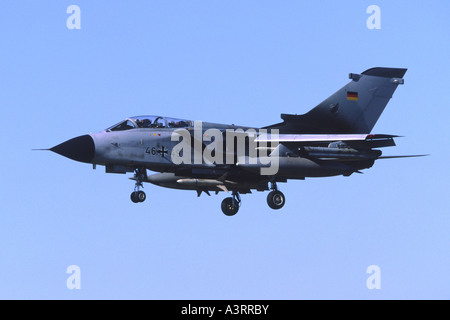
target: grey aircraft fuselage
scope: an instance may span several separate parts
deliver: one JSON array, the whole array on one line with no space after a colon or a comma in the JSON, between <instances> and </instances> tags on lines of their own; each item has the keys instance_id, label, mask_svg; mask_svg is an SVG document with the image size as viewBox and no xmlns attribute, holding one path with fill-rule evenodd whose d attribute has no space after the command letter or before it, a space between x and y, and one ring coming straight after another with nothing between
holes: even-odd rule
<instances>
[{"instance_id":1,"label":"grey aircraft fuselage","mask_svg":"<svg viewBox=\"0 0 450 320\"><path fill-rule=\"evenodd\" d=\"M251 193L252 189L259 191L271 190L266 201L272 209L279 209L285 205L285 196L278 190L277 182L285 182L289 179L304 179L309 177L348 176L363 169L370 168L377 159L383 158L378 148L394 146L393 135L372 135L370 132L399 84L403 84L403 79L406 69L392 68L371 68L360 74L350 74L350 82L305 115L281 115L284 122L261 128L230 125L170 118L162 116L141 116L129 118L103 131L71 139L50 149L57 153L77 161L105 166L106 173L121 173L134 172L135 188L131 195L131 200L136 203L145 201L146 195L141 189L143 181L164 187L197 191L198 197L203 192L231 192L232 197L224 198L221 211L230 216L237 213L241 201L240 194ZM273 166L275 170L263 175L263 170ZM147 176L147 170L158 172Z\"/></svg>"},{"instance_id":2,"label":"grey aircraft fuselage","mask_svg":"<svg viewBox=\"0 0 450 320\"><path fill-rule=\"evenodd\" d=\"M176 170L176 166L171 163L171 150L180 142L170 140L175 129L165 126L158 128L134 128L133 130L119 131L106 130L95 134L91 134L96 150L92 163L106 165L130 167L134 172L134 167L144 166L150 170L159 172ZM243 129L247 131L248 127L202 122L203 131L212 128L221 130L232 129ZM193 130L193 126L187 126L185 127L178 127L177 129ZM145 117L151 118L154 117L165 119L163 116L140 116L140 118ZM186 167L195 166L189 164L185 164ZM191 124L192 121L183 120ZM134 117L127 119L133 121Z\"/></svg>"}]
</instances>

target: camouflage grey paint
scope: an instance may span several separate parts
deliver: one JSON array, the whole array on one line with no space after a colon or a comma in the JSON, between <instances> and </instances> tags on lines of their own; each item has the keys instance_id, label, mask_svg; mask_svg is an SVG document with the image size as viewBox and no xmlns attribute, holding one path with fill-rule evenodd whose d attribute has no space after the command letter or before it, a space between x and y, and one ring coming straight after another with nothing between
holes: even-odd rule
<instances>
[{"instance_id":1,"label":"camouflage grey paint","mask_svg":"<svg viewBox=\"0 0 450 320\"><path fill-rule=\"evenodd\" d=\"M324 177L340 175L348 176L363 169L370 168L377 159L390 157L382 157L379 148L395 146L392 135L373 135L369 134L398 86L403 83L403 79L406 69L396 68L371 68L359 74L350 74L351 81L304 115L292 115L282 114L283 122L265 127L262 129L278 129L281 133L278 146L272 148L262 144L274 140L269 136L259 137L258 148L270 150L271 154L265 157L279 157L278 171L270 177L259 174L264 162L252 163L248 160L248 155L237 155L232 163L216 164L196 163L192 157L190 163L174 164L171 153L179 141L172 141L172 135L176 129L168 126L169 120L163 117L153 117L166 124L166 127L146 127L137 125L131 129L116 131L108 129L101 132L74 138L52 148L50 150L77 161L105 166L106 172L115 173L136 172L132 179L136 180L136 187L131 196L133 202L145 201L145 196L135 197L143 181L164 187L197 191L199 196L203 192L232 192L233 197L222 203L222 209L227 216L237 213L236 203L240 203L239 193L249 193L253 189L260 191L269 190L269 182L273 191L268 195L268 203L271 208L278 209L284 205L284 195L277 190L276 182L285 182L289 179L304 179L310 177ZM202 122L202 134L209 129L216 129L225 133L226 129L259 130L258 128ZM189 126L180 129L189 131L191 139L197 139L190 120ZM128 118L137 124L144 119ZM211 142L201 140L203 149ZM147 170L159 172L148 176ZM226 150L235 154L236 150Z\"/></svg>"}]
</instances>

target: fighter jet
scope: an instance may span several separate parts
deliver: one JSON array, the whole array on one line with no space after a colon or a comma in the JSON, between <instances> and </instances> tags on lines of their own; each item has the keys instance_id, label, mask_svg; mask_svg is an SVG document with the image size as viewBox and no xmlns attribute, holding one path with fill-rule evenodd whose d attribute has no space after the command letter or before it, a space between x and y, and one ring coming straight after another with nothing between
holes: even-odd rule
<instances>
[{"instance_id":1,"label":"fighter jet","mask_svg":"<svg viewBox=\"0 0 450 320\"><path fill-rule=\"evenodd\" d=\"M225 215L234 216L241 206L241 194L249 194L252 190L268 191L267 202L269 207L276 210L281 209L286 203L285 195L278 189L278 184L293 179L301 180L312 177L349 176L371 167L377 159L406 157L410 156L382 156L381 148L395 146L394 138L399 136L384 134L371 134L372 130L398 85L404 84L404 75L408 69L375 67L358 74L350 73L348 83L308 112L301 115L281 114L282 122L262 127L229 125L158 116L136 116L128 118L100 132L79 136L48 149L73 160L98 166L104 166L106 172L119 174L134 173L130 178L136 182L130 197L132 202L140 203L146 200L146 194L141 189L144 183L151 183L162 187L196 191L197 195L224 192L231 195L222 201L221 208ZM148 171L158 172L151 175Z\"/></svg>"}]
</instances>

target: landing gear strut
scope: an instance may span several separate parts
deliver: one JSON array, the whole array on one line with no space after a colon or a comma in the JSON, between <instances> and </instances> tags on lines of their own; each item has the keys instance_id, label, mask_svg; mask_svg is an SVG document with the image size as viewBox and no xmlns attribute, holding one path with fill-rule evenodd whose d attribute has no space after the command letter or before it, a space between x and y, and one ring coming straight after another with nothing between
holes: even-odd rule
<instances>
[{"instance_id":1,"label":"landing gear strut","mask_svg":"<svg viewBox=\"0 0 450 320\"><path fill-rule=\"evenodd\" d=\"M136 180L135 187L134 191L131 193L130 197L132 202L135 203L144 202L146 198L146 196L145 192L140 190L141 186L143 189L143 186L142 182L146 179L146 169L144 168L140 168L135 170L134 180L135 179Z\"/></svg>"},{"instance_id":2,"label":"landing gear strut","mask_svg":"<svg viewBox=\"0 0 450 320\"><path fill-rule=\"evenodd\" d=\"M283 193L277 189L277 187L276 182L271 182L271 189L272 191L268 194L267 201L268 204L270 208L275 209L275 210L280 209L284 206L285 202L285 197Z\"/></svg>"},{"instance_id":3,"label":"landing gear strut","mask_svg":"<svg viewBox=\"0 0 450 320\"><path fill-rule=\"evenodd\" d=\"M222 202L221 207L224 214L228 216L232 216L236 214L238 212L241 201L240 195L237 191L233 191L232 197L225 198Z\"/></svg>"}]
</instances>

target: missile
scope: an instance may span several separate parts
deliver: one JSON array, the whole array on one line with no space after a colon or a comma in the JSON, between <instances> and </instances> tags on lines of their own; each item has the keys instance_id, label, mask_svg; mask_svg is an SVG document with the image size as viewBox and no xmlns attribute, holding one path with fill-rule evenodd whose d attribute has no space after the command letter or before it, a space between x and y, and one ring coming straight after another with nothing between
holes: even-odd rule
<instances>
[{"instance_id":1,"label":"missile","mask_svg":"<svg viewBox=\"0 0 450 320\"><path fill-rule=\"evenodd\" d=\"M238 183L231 181L223 181L215 179L205 179L185 178L176 176L174 173L161 173L148 176L146 181L153 184L166 187L178 189L187 189L192 190L203 189L207 189L211 190L216 188L224 191L229 192L226 186L232 186Z\"/></svg>"},{"instance_id":2,"label":"missile","mask_svg":"<svg viewBox=\"0 0 450 320\"><path fill-rule=\"evenodd\" d=\"M212 179L205 179L185 178L181 178L183 179L179 179L176 181L183 189L183 187L187 187L196 189L201 188L218 188L226 192L228 192L228 190L225 184L233 184L235 185L237 183L230 181L223 181Z\"/></svg>"}]
</instances>

